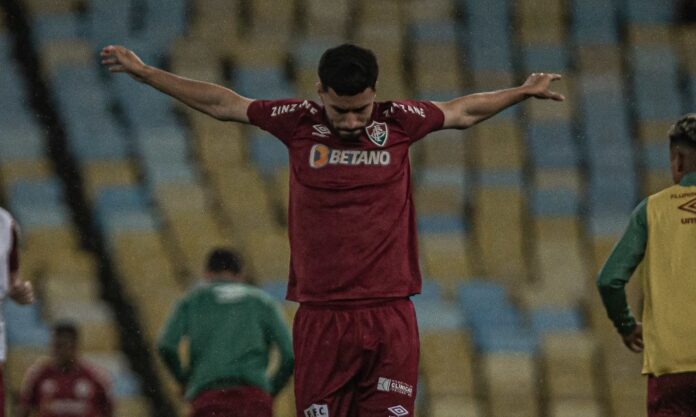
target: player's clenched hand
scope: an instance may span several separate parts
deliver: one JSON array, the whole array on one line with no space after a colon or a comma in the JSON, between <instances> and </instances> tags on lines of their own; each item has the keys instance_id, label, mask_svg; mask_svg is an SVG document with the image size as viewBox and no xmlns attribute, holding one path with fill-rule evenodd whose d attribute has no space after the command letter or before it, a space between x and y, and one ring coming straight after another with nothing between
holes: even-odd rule
<instances>
[{"instance_id":1,"label":"player's clenched hand","mask_svg":"<svg viewBox=\"0 0 696 417\"><path fill-rule=\"evenodd\" d=\"M637 353L642 352L644 347L643 338L642 323L638 322L636 326L632 333L626 335L622 335L623 342L630 350Z\"/></svg>"},{"instance_id":2,"label":"player's clenched hand","mask_svg":"<svg viewBox=\"0 0 696 417\"><path fill-rule=\"evenodd\" d=\"M9 287L8 295L16 302L23 305L30 304L34 302L34 294L32 284L28 281L23 281L17 280Z\"/></svg>"},{"instance_id":3,"label":"player's clenched hand","mask_svg":"<svg viewBox=\"0 0 696 417\"><path fill-rule=\"evenodd\" d=\"M553 73L532 73L522 85L527 95L533 97L541 99L549 99L557 101L561 101L566 100L564 96L551 90L550 89L550 85L553 81L561 79L561 75Z\"/></svg>"},{"instance_id":4,"label":"player's clenched hand","mask_svg":"<svg viewBox=\"0 0 696 417\"><path fill-rule=\"evenodd\" d=\"M102 65L106 66L111 72L125 72L138 81L143 81L143 74L146 66L140 58L132 51L122 46L115 46L111 45L103 48L100 54Z\"/></svg>"}]
</instances>

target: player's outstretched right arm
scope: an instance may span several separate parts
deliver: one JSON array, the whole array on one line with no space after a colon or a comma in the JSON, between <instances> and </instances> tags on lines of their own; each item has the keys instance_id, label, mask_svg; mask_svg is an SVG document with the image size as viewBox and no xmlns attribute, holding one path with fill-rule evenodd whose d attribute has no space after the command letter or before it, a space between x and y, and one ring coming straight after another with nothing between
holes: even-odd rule
<instances>
[{"instance_id":1,"label":"player's outstretched right arm","mask_svg":"<svg viewBox=\"0 0 696 417\"><path fill-rule=\"evenodd\" d=\"M230 89L214 84L190 79L147 65L132 51L122 46L109 45L101 50L102 63L112 72L122 72L126 73L136 80L149 85L195 109L207 114L219 120L249 123L247 115L247 109L252 100L241 96Z\"/></svg>"}]
</instances>

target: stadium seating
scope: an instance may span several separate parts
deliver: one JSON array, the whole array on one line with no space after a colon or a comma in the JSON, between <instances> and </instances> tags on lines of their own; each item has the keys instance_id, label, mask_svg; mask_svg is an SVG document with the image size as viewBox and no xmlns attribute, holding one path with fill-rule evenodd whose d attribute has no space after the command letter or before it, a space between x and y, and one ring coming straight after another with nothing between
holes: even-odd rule
<instances>
[{"instance_id":1,"label":"stadium seating","mask_svg":"<svg viewBox=\"0 0 696 417\"><path fill-rule=\"evenodd\" d=\"M444 101L466 93L517 85L528 72L560 72L565 77L554 86L569 99L563 104L531 100L465 132L441 131L414 145L411 152L424 293L414 298L422 333L422 384L417 413L424 417L482 416L631 417L644 415L644 385L638 376L640 365L624 353L593 289L596 273L625 227L629 213L640 199L670 184L665 134L676 117L696 107L696 29L674 26L671 8L652 0L487 0L371 0L323 2L318 0L211 0L75 1L23 0L39 65L65 135L68 153L76 162L86 202L121 284L133 303L150 347L175 298L196 282L208 250L217 246L237 246L249 261L251 277L282 299L288 265L287 218L289 171L286 147L263 131L208 119L125 77L105 76L95 55L103 45L119 43L131 46L149 63L166 67L179 74L227 85L250 97L271 98L294 96L316 99L316 63L325 48L350 40L373 48L380 61L379 99L414 97ZM27 98L31 87L23 77L0 9L0 127L0 198L16 215L25 232L26 271L41 288L40 310L15 310L17 323L32 323L27 350L11 344L10 381L45 347L46 323L83 305L93 319L80 321L94 336L86 341L92 352L118 352L119 344L114 321L103 308L97 277L102 261L83 249L68 191L48 147L49 141ZM138 389L122 390L118 415L139 416L149 412ZM277 400L277 416L294 416L290 389ZM628 287L631 301L640 296L639 284ZM157 288L161 295L155 303L146 295ZM171 390L174 383L161 371L159 376ZM290 318L297 306L285 303Z\"/></svg>"}]
</instances>

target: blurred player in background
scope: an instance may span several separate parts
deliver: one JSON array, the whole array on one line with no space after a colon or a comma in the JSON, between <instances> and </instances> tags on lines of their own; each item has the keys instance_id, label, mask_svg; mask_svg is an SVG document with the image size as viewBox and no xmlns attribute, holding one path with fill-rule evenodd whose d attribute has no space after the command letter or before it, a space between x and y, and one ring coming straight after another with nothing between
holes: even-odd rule
<instances>
[{"instance_id":1,"label":"blurred player in background","mask_svg":"<svg viewBox=\"0 0 696 417\"><path fill-rule=\"evenodd\" d=\"M20 305L32 304L34 300L33 288L30 282L21 280L19 273L19 233L17 224L11 215L4 209L0 207L0 417L5 417L5 392L3 370L7 355L6 343L5 324L2 306L2 301L8 296Z\"/></svg>"},{"instance_id":2,"label":"blurred player in background","mask_svg":"<svg viewBox=\"0 0 696 417\"><path fill-rule=\"evenodd\" d=\"M292 345L289 330L275 302L264 292L243 282L242 267L239 255L227 249L216 249L209 255L205 276L206 285L194 289L178 303L168 320L158 342L158 350L166 366L185 390L185 397L192 402L192 417L272 417L272 399L287 383L293 371ZM275 345L280 354L280 366L269 379L267 372L271 350ZM178 351L183 338L188 341L188 365L184 367Z\"/></svg>"},{"instance_id":3,"label":"blurred player in background","mask_svg":"<svg viewBox=\"0 0 696 417\"><path fill-rule=\"evenodd\" d=\"M674 185L643 200L633 212L627 229L602 268L598 278L598 287L607 312L627 347L634 352L645 352L642 373L648 375L648 416L653 417L696 416L696 114L690 114L681 118L669 131L671 168ZM639 274L643 284L644 301L642 323L636 321L627 302L625 286L640 264Z\"/></svg>"},{"instance_id":4,"label":"blurred player in background","mask_svg":"<svg viewBox=\"0 0 696 417\"><path fill-rule=\"evenodd\" d=\"M112 71L125 73L217 119L253 124L273 134L287 146L290 157L289 229L291 257L287 299L301 303L293 327L296 408L299 417L343 416L377 417L413 415L417 381L419 345L415 313L409 297L420 292L421 282L418 260L415 217L410 178L409 147L429 133L441 129L466 129L529 97L562 101L564 97L549 90L550 83L560 78L558 74L533 74L519 87L456 98L446 102L408 100L385 102L375 102L378 71L376 56L367 49L347 44L325 51L319 62L317 89L321 104L306 100L251 100L221 86L187 79L144 64L132 51L120 46L108 46L101 51L102 63Z\"/></svg>"},{"instance_id":5,"label":"blurred player in background","mask_svg":"<svg viewBox=\"0 0 696 417\"><path fill-rule=\"evenodd\" d=\"M29 417L34 410L36 417L113 417L113 403L110 390L110 382L104 371L79 358L79 330L72 322L60 322L53 326L51 346L52 352L51 358L41 359L29 369L22 386L18 417Z\"/></svg>"}]
</instances>

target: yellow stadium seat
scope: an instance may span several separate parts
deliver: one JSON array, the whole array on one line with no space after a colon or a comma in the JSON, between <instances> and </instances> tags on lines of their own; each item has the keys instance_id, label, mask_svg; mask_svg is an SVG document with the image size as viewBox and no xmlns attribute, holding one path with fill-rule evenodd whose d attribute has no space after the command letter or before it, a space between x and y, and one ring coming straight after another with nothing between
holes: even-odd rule
<instances>
[{"instance_id":1,"label":"yellow stadium seat","mask_svg":"<svg viewBox=\"0 0 696 417\"><path fill-rule=\"evenodd\" d=\"M543 45L564 46L566 41L565 38L566 24L561 20L550 20L543 25L540 25L536 19L532 19L531 21L523 22L520 27L519 36L520 42L524 45Z\"/></svg>"},{"instance_id":2,"label":"yellow stadium seat","mask_svg":"<svg viewBox=\"0 0 696 417\"><path fill-rule=\"evenodd\" d=\"M260 282L265 282L285 279L288 275L290 260L290 252L288 238L285 233L275 233L251 233L245 241L244 251L249 262L253 269L255 278Z\"/></svg>"},{"instance_id":3,"label":"yellow stadium seat","mask_svg":"<svg viewBox=\"0 0 696 417\"><path fill-rule=\"evenodd\" d=\"M514 75L510 72L496 71L481 71L477 72L474 72L472 78L475 91L479 92L484 91L491 91L514 86L516 84Z\"/></svg>"},{"instance_id":4,"label":"yellow stadium seat","mask_svg":"<svg viewBox=\"0 0 696 417\"><path fill-rule=\"evenodd\" d=\"M459 216L463 212L464 204L464 191L461 187L451 186L420 185L415 187L414 192L414 200L417 213L421 215L432 214L447 214L455 216Z\"/></svg>"},{"instance_id":5,"label":"yellow stadium seat","mask_svg":"<svg viewBox=\"0 0 696 417\"><path fill-rule=\"evenodd\" d=\"M94 202L100 190L106 187L137 184L138 180L138 175L133 164L128 160L119 160L117 161L100 161L88 162L82 166L82 174L86 195L89 201Z\"/></svg>"},{"instance_id":6,"label":"yellow stadium seat","mask_svg":"<svg viewBox=\"0 0 696 417\"><path fill-rule=\"evenodd\" d=\"M457 234L451 234L443 235L423 235L419 238L421 249L421 256L424 261L421 265L426 276L442 284L445 289L449 291L454 291L455 287L464 280L476 275L476 271L472 261L471 245L464 236Z\"/></svg>"},{"instance_id":7,"label":"yellow stadium seat","mask_svg":"<svg viewBox=\"0 0 696 417\"><path fill-rule=\"evenodd\" d=\"M19 180L24 180L45 179L52 175L51 163L46 159L38 159L36 160L28 160L4 161L0 166L0 180L3 182L1 188L8 191L15 182Z\"/></svg>"},{"instance_id":8,"label":"yellow stadium seat","mask_svg":"<svg viewBox=\"0 0 696 417\"><path fill-rule=\"evenodd\" d=\"M510 416L529 417L536 417L539 412L539 405L537 401L537 378L535 374L535 365L533 356L529 354L501 353L487 353L482 356L483 373L488 386L490 413L491 417L506 417Z\"/></svg>"},{"instance_id":9,"label":"yellow stadium seat","mask_svg":"<svg viewBox=\"0 0 696 417\"><path fill-rule=\"evenodd\" d=\"M520 130L516 123L504 121L499 121L498 123L488 124L484 124L474 127L471 132L473 140L472 144L475 154L476 165L482 169L521 169L524 163L525 156L525 152L521 137Z\"/></svg>"},{"instance_id":10,"label":"yellow stadium seat","mask_svg":"<svg viewBox=\"0 0 696 417\"><path fill-rule=\"evenodd\" d=\"M455 395L437 396L433 395L429 397L428 414L429 417L483 417L484 415L480 401L472 397L465 397L461 395Z\"/></svg>"},{"instance_id":11,"label":"yellow stadium seat","mask_svg":"<svg viewBox=\"0 0 696 417\"><path fill-rule=\"evenodd\" d=\"M88 66L93 64L94 58L94 51L88 41L81 39L64 39L60 40L51 40L41 46L39 53L41 62L41 70L45 76L49 76L62 68L69 66Z\"/></svg>"},{"instance_id":12,"label":"yellow stadium seat","mask_svg":"<svg viewBox=\"0 0 696 417\"><path fill-rule=\"evenodd\" d=\"M155 197L158 207L164 212L167 217L174 216L178 214L187 215L202 215L206 212L207 200L207 191L201 184L191 183L185 184L163 184L156 187L155 192Z\"/></svg>"},{"instance_id":13,"label":"yellow stadium seat","mask_svg":"<svg viewBox=\"0 0 696 417\"><path fill-rule=\"evenodd\" d=\"M627 36L629 44L634 45L645 45L649 44L666 46L671 44L671 28L667 25L663 25L629 24L627 28Z\"/></svg>"},{"instance_id":14,"label":"yellow stadium seat","mask_svg":"<svg viewBox=\"0 0 696 417\"><path fill-rule=\"evenodd\" d=\"M43 276L37 289L41 294L42 298L49 304L54 300L90 301L99 300L101 291L99 280L97 276L70 274L68 275L48 274Z\"/></svg>"},{"instance_id":15,"label":"yellow stadium seat","mask_svg":"<svg viewBox=\"0 0 696 417\"><path fill-rule=\"evenodd\" d=\"M14 395L18 394L23 380L28 369L38 360L46 357L49 353L48 347L14 346L10 345L7 354L7 360L5 366L4 375L8 390Z\"/></svg>"},{"instance_id":16,"label":"yellow stadium seat","mask_svg":"<svg viewBox=\"0 0 696 417\"><path fill-rule=\"evenodd\" d=\"M444 70L431 68L421 64L421 67L415 70L415 80L414 89L421 91L456 91L460 89L463 83L461 71L457 66ZM382 89L380 83L380 92Z\"/></svg>"},{"instance_id":17,"label":"yellow stadium seat","mask_svg":"<svg viewBox=\"0 0 696 417\"><path fill-rule=\"evenodd\" d=\"M543 337L540 345L543 377L545 382L546 390L545 396L551 400L590 400L594 402L598 397L598 385L595 375L595 367L598 362L598 345L596 340L590 333L580 332L559 332L548 334Z\"/></svg>"},{"instance_id":18,"label":"yellow stadium seat","mask_svg":"<svg viewBox=\"0 0 696 417\"><path fill-rule=\"evenodd\" d=\"M28 0L23 2L24 5L29 15L33 16L47 14L72 12L76 11L80 3L79 0L66 0L62 1L48 0Z\"/></svg>"},{"instance_id":19,"label":"yellow stadium seat","mask_svg":"<svg viewBox=\"0 0 696 417\"><path fill-rule=\"evenodd\" d=\"M274 412L274 417L295 417L296 415L295 407L294 386L294 381L292 377L287 386L275 397L273 406Z\"/></svg>"},{"instance_id":20,"label":"yellow stadium seat","mask_svg":"<svg viewBox=\"0 0 696 417\"><path fill-rule=\"evenodd\" d=\"M534 187L541 189L547 189L564 188L573 190L579 192L582 190L582 178L577 168L568 168L566 169L536 169L533 174L533 181Z\"/></svg>"},{"instance_id":21,"label":"yellow stadium seat","mask_svg":"<svg viewBox=\"0 0 696 417\"><path fill-rule=\"evenodd\" d=\"M330 7L326 7L326 4L320 0L305 0L305 4L302 8L304 12L305 28L305 35L310 38L323 38L346 33L350 22L351 11L351 2L347 0L333 1Z\"/></svg>"},{"instance_id":22,"label":"yellow stadium seat","mask_svg":"<svg viewBox=\"0 0 696 417\"><path fill-rule=\"evenodd\" d=\"M120 349L120 336L118 327L115 321L107 322L84 321L79 323L81 332L80 345L83 351L88 352L112 352Z\"/></svg>"},{"instance_id":23,"label":"yellow stadium seat","mask_svg":"<svg viewBox=\"0 0 696 417\"><path fill-rule=\"evenodd\" d=\"M412 45L413 62L416 75L421 71L430 71L434 74L441 72L445 73L454 69L459 68L459 49L456 43L454 42L420 42ZM461 72L453 71L458 74ZM453 77L457 75L452 74Z\"/></svg>"},{"instance_id":24,"label":"yellow stadium seat","mask_svg":"<svg viewBox=\"0 0 696 417\"><path fill-rule=\"evenodd\" d=\"M462 332L452 331L443 331L439 332L429 332L421 335L421 367L427 387L428 393L433 396L455 395L470 398L476 396L475 389L473 367L473 350L468 335Z\"/></svg>"},{"instance_id":25,"label":"yellow stadium seat","mask_svg":"<svg viewBox=\"0 0 696 417\"><path fill-rule=\"evenodd\" d=\"M419 22L432 22L445 23L454 19L455 15L455 3L449 0L414 0L405 4L405 19L406 23Z\"/></svg>"},{"instance_id":26,"label":"yellow stadium seat","mask_svg":"<svg viewBox=\"0 0 696 417\"><path fill-rule=\"evenodd\" d=\"M518 189L488 189L482 188L477 191L475 202L474 229L481 257L481 266L487 276L516 280L526 278L526 262L523 250L524 243L522 225L522 213L524 205L524 198Z\"/></svg>"},{"instance_id":27,"label":"yellow stadium seat","mask_svg":"<svg viewBox=\"0 0 696 417\"><path fill-rule=\"evenodd\" d=\"M442 168L449 167L461 167L466 165L466 159L468 150L466 141L462 132L455 130L443 130L428 135L427 139L416 144L414 148L414 152L418 152L423 154L422 165L426 167L438 167Z\"/></svg>"},{"instance_id":28,"label":"yellow stadium seat","mask_svg":"<svg viewBox=\"0 0 696 417\"><path fill-rule=\"evenodd\" d=\"M679 58L683 60L683 65L689 74L696 74L696 28L693 24L686 26L682 26L679 30L678 34L679 44Z\"/></svg>"},{"instance_id":29,"label":"yellow stadium seat","mask_svg":"<svg viewBox=\"0 0 696 417\"><path fill-rule=\"evenodd\" d=\"M619 73L622 69L622 53L619 47L601 45L603 46L585 46L578 48L578 68L581 73L590 74Z\"/></svg>"},{"instance_id":30,"label":"yellow stadium seat","mask_svg":"<svg viewBox=\"0 0 696 417\"><path fill-rule=\"evenodd\" d=\"M390 16L395 20L399 20L403 13L404 3L398 0L380 0L376 1L368 0L361 0L360 2L358 20L363 24L381 23L385 21L385 16Z\"/></svg>"},{"instance_id":31,"label":"yellow stadium seat","mask_svg":"<svg viewBox=\"0 0 696 417\"><path fill-rule=\"evenodd\" d=\"M673 123L668 121L661 121L641 120L638 124L638 136L641 143L645 145L652 144L661 144L665 145L665 158L668 158L667 148L666 146L668 142L668 133Z\"/></svg>"},{"instance_id":32,"label":"yellow stadium seat","mask_svg":"<svg viewBox=\"0 0 696 417\"><path fill-rule=\"evenodd\" d=\"M150 404L147 398L142 396L136 396L138 397L116 398L114 413L115 417L149 417L151 414Z\"/></svg>"},{"instance_id":33,"label":"yellow stadium seat","mask_svg":"<svg viewBox=\"0 0 696 417\"><path fill-rule=\"evenodd\" d=\"M604 415L602 406L597 400L552 400L548 406L549 410L548 417L600 417Z\"/></svg>"}]
</instances>

